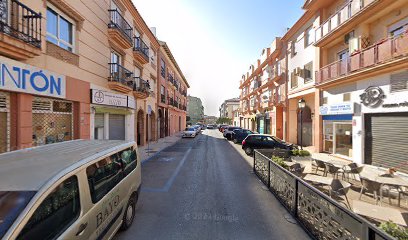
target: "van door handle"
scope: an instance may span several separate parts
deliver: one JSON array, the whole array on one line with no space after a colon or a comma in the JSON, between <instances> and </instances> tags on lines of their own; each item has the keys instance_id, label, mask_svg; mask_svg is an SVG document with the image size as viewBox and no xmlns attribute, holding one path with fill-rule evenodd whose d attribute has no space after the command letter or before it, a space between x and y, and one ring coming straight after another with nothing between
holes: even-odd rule
<instances>
[{"instance_id":1,"label":"van door handle","mask_svg":"<svg viewBox=\"0 0 408 240\"><path fill-rule=\"evenodd\" d=\"M84 231L87 227L88 223L84 223L80 225L77 234L76 232L76 236L77 236L83 233Z\"/></svg>"}]
</instances>

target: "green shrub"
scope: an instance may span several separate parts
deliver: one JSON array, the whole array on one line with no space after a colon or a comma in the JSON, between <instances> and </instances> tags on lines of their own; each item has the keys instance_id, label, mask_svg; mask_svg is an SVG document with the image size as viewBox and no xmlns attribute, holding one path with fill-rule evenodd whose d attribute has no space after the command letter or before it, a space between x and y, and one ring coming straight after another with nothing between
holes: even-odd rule
<instances>
[{"instance_id":1,"label":"green shrub","mask_svg":"<svg viewBox=\"0 0 408 240\"><path fill-rule=\"evenodd\" d=\"M306 150L292 150L291 153L292 156L301 156L299 157L311 156L310 152Z\"/></svg>"},{"instance_id":2,"label":"green shrub","mask_svg":"<svg viewBox=\"0 0 408 240\"><path fill-rule=\"evenodd\" d=\"M284 159L282 157L272 156L272 161L276 163L278 165L286 169L288 168L288 167L284 161Z\"/></svg>"},{"instance_id":3,"label":"green shrub","mask_svg":"<svg viewBox=\"0 0 408 240\"><path fill-rule=\"evenodd\" d=\"M391 221L387 221L380 224L380 228L387 233L392 236L396 238L401 240L404 239L404 240L408 239L408 228L399 227L397 224Z\"/></svg>"}]
</instances>

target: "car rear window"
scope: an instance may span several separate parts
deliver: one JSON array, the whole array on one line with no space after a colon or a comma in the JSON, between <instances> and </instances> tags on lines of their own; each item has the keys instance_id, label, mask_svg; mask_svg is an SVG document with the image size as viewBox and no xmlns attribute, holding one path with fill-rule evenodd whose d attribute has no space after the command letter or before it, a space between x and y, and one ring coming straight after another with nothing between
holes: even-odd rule
<instances>
[{"instance_id":1,"label":"car rear window","mask_svg":"<svg viewBox=\"0 0 408 240\"><path fill-rule=\"evenodd\" d=\"M0 191L0 240L4 236L7 231L11 226L19 215L25 208L36 192L34 191Z\"/></svg>"}]
</instances>

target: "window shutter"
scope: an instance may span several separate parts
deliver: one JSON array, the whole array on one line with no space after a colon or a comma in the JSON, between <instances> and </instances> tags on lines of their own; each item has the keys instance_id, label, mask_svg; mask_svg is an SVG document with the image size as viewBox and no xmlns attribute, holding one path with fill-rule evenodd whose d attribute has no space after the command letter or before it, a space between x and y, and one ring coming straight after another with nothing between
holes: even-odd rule
<instances>
[{"instance_id":1,"label":"window shutter","mask_svg":"<svg viewBox=\"0 0 408 240\"><path fill-rule=\"evenodd\" d=\"M408 71L405 71L400 73L394 74L391 75L391 92L395 92L404 90L408 90Z\"/></svg>"}]
</instances>

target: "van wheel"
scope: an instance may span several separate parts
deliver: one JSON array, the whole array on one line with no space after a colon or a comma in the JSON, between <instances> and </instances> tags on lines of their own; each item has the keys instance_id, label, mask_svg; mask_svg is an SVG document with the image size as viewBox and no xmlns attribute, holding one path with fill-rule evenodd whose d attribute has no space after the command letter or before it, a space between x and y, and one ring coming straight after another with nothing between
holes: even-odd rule
<instances>
[{"instance_id":1,"label":"van wheel","mask_svg":"<svg viewBox=\"0 0 408 240\"><path fill-rule=\"evenodd\" d=\"M135 213L135 197L132 196L129 200L129 201L125 210L125 212L123 216L123 222L121 228L121 230L127 230L132 224L134 219ZM137 199L137 194L136 197Z\"/></svg>"}]
</instances>

